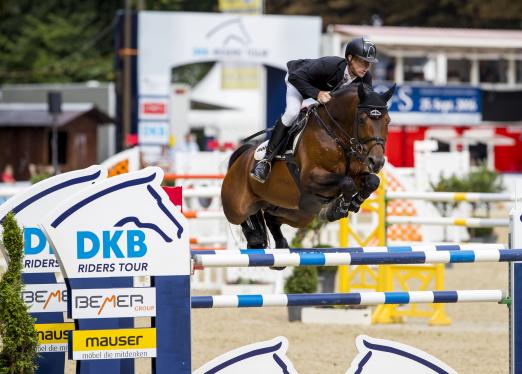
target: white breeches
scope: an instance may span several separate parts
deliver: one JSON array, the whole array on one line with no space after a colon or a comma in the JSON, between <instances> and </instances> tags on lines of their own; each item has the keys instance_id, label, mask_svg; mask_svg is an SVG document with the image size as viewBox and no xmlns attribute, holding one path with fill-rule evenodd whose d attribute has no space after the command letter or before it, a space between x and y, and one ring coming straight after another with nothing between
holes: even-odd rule
<instances>
[{"instance_id":1,"label":"white breeches","mask_svg":"<svg viewBox=\"0 0 522 374\"><path fill-rule=\"evenodd\" d=\"M281 118L282 123L287 127L291 126L295 120L298 116L302 106L303 98L295 86L288 82L288 75L287 73L285 80L287 88L286 95L286 108L284 113Z\"/></svg>"}]
</instances>

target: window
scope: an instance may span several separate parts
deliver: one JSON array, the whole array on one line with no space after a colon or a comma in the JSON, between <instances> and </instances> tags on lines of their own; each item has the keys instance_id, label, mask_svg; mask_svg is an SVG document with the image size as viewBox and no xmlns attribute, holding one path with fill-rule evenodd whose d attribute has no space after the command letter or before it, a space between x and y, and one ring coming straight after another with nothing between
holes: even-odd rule
<instances>
[{"instance_id":1,"label":"window","mask_svg":"<svg viewBox=\"0 0 522 374\"><path fill-rule=\"evenodd\" d=\"M375 81L395 81L395 57L386 54L382 52L379 52L377 57L380 61L377 63L372 65L371 70L372 76Z\"/></svg>"},{"instance_id":2,"label":"window","mask_svg":"<svg viewBox=\"0 0 522 374\"><path fill-rule=\"evenodd\" d=\"M422 82L426 81L425 76L425 69L428 63L428 59L423 57L409 57L404 59L403 65L404 67L404 81L409 82L417 82L421 81ZM428 75L434 75L433 73Z\"/></svg>"},{"instance_id":3,"label":"window","mask_svg":"<svg viewBox=\"0 0 522 374\"><path fill-rule=\"evenodd\" d=\"M64 165L62 164L67 164L67 150L68 136L67 132L61 131L57 131L58 139L58 163ZM50 131L48 137L48 163L52 166L52 131Z\"/></svg>"},{"instance_id":4,"label":"window","mask_svg":"<svg viewBox=\"0 0 522 374\"><path fill-rule=\"evenodd\" d=\"M447 66L447 83L468 83L471 81L470 77L471 65L471 61L463 59L448 59Z\"/></svg>"},{"instance_id":5,"label":"window","mask_svg":"<svg viewBox=\"0 0 522 374\"><path fill-rule=\"evenodd\" d=\"M516 83L522 83L522 60L516 60L515 63L516 77L515 79Z\"/></svg>"},{"instance_id":6,"label":"window","mask_svg":"<svg viewBox=\"0 0 522 374\"><path fill-rule=\"evenodd\" d=\"M483 60L479 62L480 83L507 83L507 60Z\"/></svg>"}]
</instances>

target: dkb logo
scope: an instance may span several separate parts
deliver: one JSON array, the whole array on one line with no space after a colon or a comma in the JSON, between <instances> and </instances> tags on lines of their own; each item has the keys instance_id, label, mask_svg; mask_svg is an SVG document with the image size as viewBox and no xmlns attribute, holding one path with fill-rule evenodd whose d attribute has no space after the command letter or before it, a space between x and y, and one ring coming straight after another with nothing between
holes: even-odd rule
<instances>
[{"instance_id":1,"label":"dkb logo","mask_svg":"<svg viewBox=\"0 0 522 374\"><path fill-rule=\"evenodd\" d=\"M101 237L93 231L78 231L76 236L77 242L77 259L90 259L96 257L100 251L103 259L118 258L139 258L144 256L147 252L147 247L145 243L145 233L140 230L121 230L109 231L102 231ZM122 238L124 238L124 244L120 243Z\"/></svg>"},{"instance_id":2,"label":"dkb logo","mask_svg":"<svg viewBox=\"0 0 522 374\"><path fill-rule=\"evenodd\" d=\"M33 227L25 227L23 232L24 240L24 251L25 255L37 255L43 252L50 254L53 254L53 250L49 245L43 232L39 228Z\"/></svg>"}]
</instances>

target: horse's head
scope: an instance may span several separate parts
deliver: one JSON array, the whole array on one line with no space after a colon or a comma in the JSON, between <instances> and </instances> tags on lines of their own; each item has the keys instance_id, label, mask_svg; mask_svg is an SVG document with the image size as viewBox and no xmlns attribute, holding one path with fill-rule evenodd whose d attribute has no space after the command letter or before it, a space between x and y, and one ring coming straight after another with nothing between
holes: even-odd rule
<instances>
[{"instance_id":1,"label":"horse's head","mask_svg":"<svg viewBox=\"0 0 522 374\"><path fill-rule=\"evenodd\" d=\"M331 127L336 130L330 134L354 162L350 162L351 175L366 173L378 173L382 168L385 161L384 157L385 147L390 119L388 114L387 103L394 93L395 85L383 94L379 94L361 82L358 86L351 85L343 88L333 93L335 100L331 100L325 107L325 112L329 118Z\"/></svg>"},{"instance_id":2,"label":"horse's head","mask_svg":"<svg viewBox=\"0 0 522 374\"><path fill-rule=\"evenodd\" d=\"M366 163L371 172L376 173L380 171L384 165L385 161L384 156L390 118L387 107L387 103L393 95L395 89L395 85L383 94L379 94L360 82L357 90L357 94L359 101L357 108L356 118L352 132L352 142L356 142L362 156L362 161Z\"/></svg>"}]
</instances>

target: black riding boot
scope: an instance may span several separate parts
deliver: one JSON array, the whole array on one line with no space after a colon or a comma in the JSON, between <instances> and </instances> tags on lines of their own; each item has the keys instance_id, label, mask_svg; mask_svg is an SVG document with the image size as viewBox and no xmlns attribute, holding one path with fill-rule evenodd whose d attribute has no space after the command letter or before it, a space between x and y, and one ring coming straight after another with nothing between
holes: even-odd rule
<instances>
[{"instance_id":1,"label":"black riding boot","mask_svg":"<svg viewBox=\"0 0 522 374\"><path fill-rule=\"evenodd\" d=\"M272 134L267 146L264 158L255 164L253 169L249 175L256 180L261 183L265 183L271 170L271 164L272 160L275 156L274 152L284 138L289 128L289 127L284 126L280 118L276 123Z\"/></svg>"}]
</instances>

